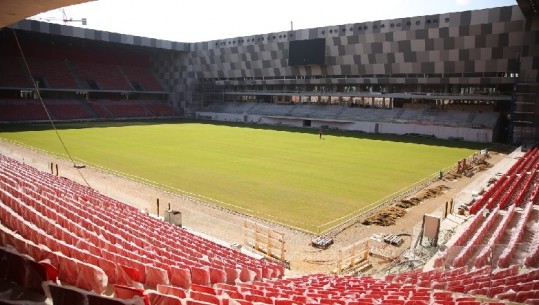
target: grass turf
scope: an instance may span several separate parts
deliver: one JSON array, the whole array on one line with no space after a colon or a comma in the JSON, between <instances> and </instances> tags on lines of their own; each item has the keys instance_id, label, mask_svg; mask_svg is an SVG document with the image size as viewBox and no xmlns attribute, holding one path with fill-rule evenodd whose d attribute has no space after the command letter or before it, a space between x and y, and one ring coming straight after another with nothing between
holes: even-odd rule
<instances>
[{"instance_id":1,"label":"grass turf","mask_svg":"<svg viewBox=\"0 0 539 305\"><path fill-rule=\"evenodd\" d=\"M235 210L316 233L336 224L335 219L345 220L355 212L388 195L408 186L453 164L482 147L478 144L430 139L367 134L339 131L328 131L321 140L316 129L282 128L177 121L173 122L140 122L59 124L59 133L73 157L87 164L96 164L107 169L146 179L173 189L182 190L214 199L216 203ZM53 154L66 156L54 132L47 125L1 126L0 137L44 150Z\"/></svg>"}]
</instances>

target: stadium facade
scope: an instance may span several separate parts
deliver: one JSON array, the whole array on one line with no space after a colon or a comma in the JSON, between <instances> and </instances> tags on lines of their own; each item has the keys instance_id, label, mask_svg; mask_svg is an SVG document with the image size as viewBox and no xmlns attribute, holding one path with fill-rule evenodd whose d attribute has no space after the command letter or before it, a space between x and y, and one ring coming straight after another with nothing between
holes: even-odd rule
<instances>
[{"instance_id":1,"label":"stadium facade","mask_svg":"<svg viewBox=\"0 0 539 305\"><path fill-rule=\"evenodd\" d=\"M287 31L193 43L179 43L25 20L11 26L21 32L33 32L48 38L54 36L97 44L121 45L142 50L148 56L152 72L161 83L168 102L181 115L220 120L359 130L368 132L433 135L437 137L485 142L500 142L517 143L537 140L539 133L538 71L539 67L539 20L522 5L358 23Z\"/></svg>"}]
</instances>

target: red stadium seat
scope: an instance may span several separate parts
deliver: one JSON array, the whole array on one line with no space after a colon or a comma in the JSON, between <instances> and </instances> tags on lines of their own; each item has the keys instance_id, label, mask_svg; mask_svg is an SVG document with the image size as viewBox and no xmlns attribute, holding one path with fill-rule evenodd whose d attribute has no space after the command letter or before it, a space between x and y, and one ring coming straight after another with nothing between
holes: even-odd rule
<instances>
[{"instance_id":1,"label":"red stadium seat","mask_svg":"<svg viewBox=\"0 0 539 305\"><path fill-rule=\"evenodd\" d=\"M145 305L150 305L150 303L147 295L144 294L144 290L139 288L125 286L123 285L113 284L114 290L114 294L116 298L123 299L131 299L135 297L139 297L143 299Z\"/></svg>"},{"instance_id":2,"label":"red stadium seat","mask_svg":"<svg viewBox=\"0 0 539 305\"><path fill-rule=\"evenodd\" d=\"M182 301L179 297L167 294L164 294L156 292L148 292L148 296L150 304L155 305L183 305Z\"/></svg>"}]
</instances>

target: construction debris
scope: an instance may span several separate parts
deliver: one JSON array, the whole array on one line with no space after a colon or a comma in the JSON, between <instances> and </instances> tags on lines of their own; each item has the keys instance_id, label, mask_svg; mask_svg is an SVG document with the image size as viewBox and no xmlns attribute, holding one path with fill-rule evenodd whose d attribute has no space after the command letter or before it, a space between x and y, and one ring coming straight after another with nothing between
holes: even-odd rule
<instances>
[{"instance_id":1,"label":"construction debris","mask_svg":"<svg viewBox=\"0 0 539 305\"><path fill-rule=\"evenodd\" d=\"M385 235L384 239L383 239L385 243L396 246L400 246L404 241L401 236L390 234L386 234L388 235Z\"/></svg>"},{"instance_id":2,"label":"construction debris","mask_svg":"<svg viewBox=\"0 0 539 305\"><path fill-rule=\"evenodd\" d=\"M406 214L406 210L402 208L394 206L390 206L383 209L377 213L368 217L362 221L362 224L367 225L375 224L382 226L387 226L394 225L397 219L404 216Z\"/></svg>"},{"instance_id":3,"label":"construction debris","mask_svg":"<svg viewBox=\"0 0 539 305\"><path fill-rule=\"evenodd\" d=\"M406 209L415 206L428 199L437 197L450 188L444 185L439 185L439 186L428 189L420 193L418 196L407 199L404 199L399 202L395 204L395 206Z\"/></svg>"},{"instance_id":4,"label":"construction debris","mask_svg":"<svg viewBox=\"0 0 539 305\"><path fill-rule=\"evenodd\" d=\"M362 220L361 223L365 225L369 225L374 224L382 226L389 226L395 224L396 220L406 214L406 209L413 207L428 199L434 198L444 193L444 192L450 188L444 185L440 185L435 187L427 189L416 196L401 200L393 205L383 209L368 217ZM443 175L443 179L447 181L459 179L463 176L471 177L476 173L486 170L494 166L486 160L490 158L489 151L485 150L475 154L472 157L459 161L458 166Z\"/></svg>"},{"instance_id":5,"label":"construction debris","mask_svg":"<svg viewBox=\"0 0 539 305\"><path fill-rule=\"evenodd\" d=\"M457 167L446 173L444 179L449 180L455 180L460 178L463 176L471 177L477 173L484 171L494 166L486 160L491 158L490 153L485 150L485 152L477 153L471 157L467 159L462 160L457 163Z\"/></svg>"},{"instance_id":6,"label":"construction debris","mask_svg":"<svg viewBox=\"0 0 539 305\"><path fill-rule=\"evenodd\" d=\"M319 236L317 237L312 239L311 241L311 245L316 248L322 249L326 249L334 242L332 238L327 237L323 236Z\"/></svg>"}]
</instances>

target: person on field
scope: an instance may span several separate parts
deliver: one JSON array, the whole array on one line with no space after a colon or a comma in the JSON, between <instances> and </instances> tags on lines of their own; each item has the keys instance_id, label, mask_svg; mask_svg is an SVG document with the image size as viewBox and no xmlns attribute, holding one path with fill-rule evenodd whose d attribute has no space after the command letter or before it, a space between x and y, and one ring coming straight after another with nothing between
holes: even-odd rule
<instances>
[{"instance_id":1,"label":"person on field","mask_svg":"<svg viewBox=\"0 0 539 305\"><path fill-rule=\"evenodd\" d=\"M322 129L320 129L319 132L319 138L322 139L323 135Z\"/></svg>"}]
</instances>

